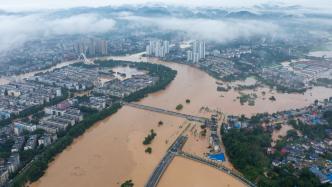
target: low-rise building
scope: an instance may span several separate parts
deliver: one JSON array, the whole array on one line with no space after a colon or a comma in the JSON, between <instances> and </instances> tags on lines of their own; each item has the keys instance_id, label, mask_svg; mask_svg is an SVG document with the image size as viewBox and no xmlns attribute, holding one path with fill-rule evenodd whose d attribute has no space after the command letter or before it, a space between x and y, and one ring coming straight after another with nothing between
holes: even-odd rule
<instances>
[{"instance_id":1,"label":"low-rise building","mask_svg":"<svg viewBox=\"0 0 332 187\"><path fill-rule=\"evenodd\" d=\"M0 186L4 186L8 180L9 178L9 172L7 168L8 167L2 166L0 166Z\"/></svg>"},{"instance_id":2,"label":"low-rise building","mask_svg":"<svg viewBox=\"0 0 332 187\"><path fill-rule=\"evenodd\" d=\"M24 136L20 136L22 137L17 137L15 140L14 144L11 149L11 151L12 153L19 152L22 148L24 144L25 140Z\"/></svg>"},{"instance_id":3,"label":"low-rise building","mask_svg":"<svg viewBox=\"0 0 332 187\"><path fill-rule=\"evenodd\" d=\"M19 168L20 164L20 157L18 153L12 153L10 157L8 158L7 163L8 170L10 173L14 173Z\"/></svg>"},{"instance_id":4,"label":"low-rise building","mask_svg":"<svg viewBox=\"0 0 332 187\"><path fill-rule=\"evenodd\" d=\"M19 129L25 130L31 132L35 131L37 128L35 124L28 123L22 122L14 122L14 130L15 134L19 135L20 133L18 132L22 131Z\"/></svg>"},{"instance_id":5,"label":"low-rise building","mask_svg":"<svg viewBox=\"0 0 332 187\"><path fill-rule=\"evenodd\" d=\"M45 134L40 138L38 140L38 145L42 145L47 146L51 144L52 142L52 135L46 134Z\"/></svg>"},{"instance_id":6,"label":"low-rise building","mask_svg":"<svg viewBox=\"0 0 332 187\"><path fill-rule=\"evenodd\" d=\"M24 147L24 150L31 150L35 149L37 141L37 135L31 135L27 141Z\"/></svg>"}]
</instances>

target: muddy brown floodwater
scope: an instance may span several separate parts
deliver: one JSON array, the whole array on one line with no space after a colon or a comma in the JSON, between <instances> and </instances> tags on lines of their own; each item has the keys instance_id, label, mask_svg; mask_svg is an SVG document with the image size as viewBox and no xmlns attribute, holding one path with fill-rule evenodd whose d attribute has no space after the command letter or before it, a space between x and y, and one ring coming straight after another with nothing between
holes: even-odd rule
<instances>
[{"instance_id":1,"label":"muddy brown floodwater","mask_svg":"<svg viewBox=\"0 0 332 187\"><path fill-rule=\"evenodd\" d=\"M143 186L157 164L161 159L170 145L188 123L186 120L174 117L132 108L125 106L115 114L97 123L63 152L51 163L44 176L38 181L32 184L33 187L52 187L113 186L118 186L126 180L131 179L137 187ZM204 72L190 66L173 63L161 62L151 58L149 61L166 65L178 71L177 76L169 86L164 90L154 93L143 99L139 103L171 110L175 110L176 105L182 103L184 107L181 112L189 114L209 116L209 113L200 113L201 106L208 107L213 110L218 110L228 114L244 114L249 115L261 112L274 112L287 109L302 107L311 103L316 99L321 99L332 96L332 89L317 87L303 94L281 94L274 91L270 92L268 88L260 88L255 92L258 96L255 106L241 105L237 98L240 94L234 91L224 92L217 92L216 80ZM180 158L176 158L167 171L161 181L159 186L194 186L193 181L202 186L244 186L236 180L216 170L200 164ZM147 148L141 143L151 128L158 134L151 145L153 154L147 154L143 151ZM147 60L137 55L122 57L112 57L115 59L140 61ZM181 177L188 171L194 179L190 180L189 176ZM272 102L268 99L272 95L276 96L276 101ZM161 126L157 126L160 119L165 123ZM191 99L190 105L185 103L185 99ZM265 95L261 94L265 90Z\"/></svg>"},{"instance_id":2,"label":"muddy brown floodwater","mask_svg":"<svg viewBox=\"0 0 332 187\"><path fill-rule=\"evenodd\" d=\"M242 187L246 185L236 180L229 175L216 169L209 166L180 157L175 157L172 163L166 171L164 176L161 179L157 187L172 187L176 186L187 187L202 187L209 186L214 187L212 186L225 187Z\"/></svg>"}]
</instances>

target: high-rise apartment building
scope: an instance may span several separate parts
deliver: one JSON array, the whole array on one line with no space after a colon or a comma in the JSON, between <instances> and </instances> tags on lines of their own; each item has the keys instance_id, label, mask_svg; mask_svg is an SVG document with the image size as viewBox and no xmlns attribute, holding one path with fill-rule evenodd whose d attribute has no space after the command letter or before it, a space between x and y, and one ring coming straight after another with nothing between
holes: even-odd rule
<instances>
[{"instance_id":1,"label":"high-rise apartment building","mask_svg":"<svg viewBox=\"0 0 332 187\"><path fill-rule=\"evenodd\" d=\"M169 53L169 41L168 41L153 40L148 43L150 44L146 46L146 54L149 56L161 57L165 57L165 55Z\"/></svg>"},{"instance_id":2,"label":"high-rise apartment building","mask_svg":"<svg viewBox=\"0 0 332 187\"><path fill-rule=\"evenodd\" d=\"M108 44L107 40L100 39L96 39L92 38L93 39L86 39L79 41L76 45L75 43L74 48L75 52L80 53L78 54L84 53L86 56L91 57L100 56L104 56L108 55Z\"/></svg>"},{"instance_id":3,"label":"high-rise apartment building","mask_svg":"<svg viewBox=\"0 0 332 187\"><path fill-rule=\"evenodd\" d=\"M191 62L195 63L199 62L200 59L204 59L206 56L205 46L205 42L203 41L194 41L192 45L192 50L188 51L187 52L187 61L193 61Z\"/></svg>"}]
</instances>

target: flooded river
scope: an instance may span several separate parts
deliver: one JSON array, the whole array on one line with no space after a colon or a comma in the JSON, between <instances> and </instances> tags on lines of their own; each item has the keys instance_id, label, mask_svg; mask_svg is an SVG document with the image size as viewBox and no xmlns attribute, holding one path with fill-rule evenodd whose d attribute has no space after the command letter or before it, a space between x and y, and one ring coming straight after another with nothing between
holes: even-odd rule
<instances>
[{"instance_id":1,"label":"flooded river","mask_svg":"<svg viewBox=\"0 0 332 187\"><path fill-rule=\"evenodd\" d=\"M7 77L6 76L0 77L0 85L6 84L10 82L11 81L19 81L24 79L27 78L31 77L39 73L44 73L48 71L52 71L52 70L60 68L76 63L81 62L78 60L74 60L72 61L67 61L59 63L51 67L44 70L40 70L34 71L28 73L24 73L19 75L15 75Z\"/></svg>"},{"instance_id":2,"label":"flooded river","mask_svg":"<svg viewBox=\"0 0 332 187\"><path fill-rule=\"evenodd\" d=\"M165 115L132 108L125 106L115 114L96 124L57 157L50 165L44 176L31 186L38 187L53 187L112 186L118 186L126 180L132 179L137 187L143 187L156 165L161 159L170 145L189 122L183 119ZM285 94L277 93L266 88L260 88L255 91L258 97L255 106L241 105L237 98L240 94L233 90L226 92L217 92L216 80L204 72L189 66L175 63L161 62L155 59L149 59L149 61L166 65L178 71L176 78L166 89L152 94L140 101L141 104L159 107L170 110L175 110L176 105L183 104L182 113L207 116L210 114L199 112L203 106L229 114L241 114L250 115L260 112L273 112L293 108L303 107L311 103L316 99L321 99L332 96L332 89L317 87L303 94ZM238 181L214 169L180 158L176 158L169 168L160 182L160 186L195 186L192 181L197 181L198 186L243 186ZM151 144L153 154L147 154L143 151L147 148L141 143L151 128L158 134ZM113 57L114 59L143 61L148 60L137 55L122 57ZM272 102L268 99L272 94L277 100ZM185 103L185 99L191 99L190 105ZM157 126L160 120L165 123L161 126ZM191 175L183 174L187 172Z\"/></svg>"}]
</instances>

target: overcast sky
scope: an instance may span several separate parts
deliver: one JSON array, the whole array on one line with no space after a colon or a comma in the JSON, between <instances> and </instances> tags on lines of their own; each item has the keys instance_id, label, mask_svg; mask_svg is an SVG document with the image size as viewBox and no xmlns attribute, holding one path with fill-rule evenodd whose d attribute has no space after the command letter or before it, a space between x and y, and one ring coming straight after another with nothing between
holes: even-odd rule
<instances>
[{"instance_id":1,"label":"overcast sky","mask_svg":"<svg viewBox=\"0 0 332 187\"><path fill-rule=\"evenodd\" d=\"M284 6L291 5L300 5L309 8L331 10L332 12L332 0L124 0L126 1L118 0L0 0L0 9L8 11L26 11L31 10L50 9L54 9L69 8L86 6L87 7L95 7L111 5L114 6L118 6L126 4L145 4L150 2L157 3L161 3L174 5L195 6L212 6L233 8L244 7L250 7L259 4L275 4Z\"/></svg>"}]
</instances>

